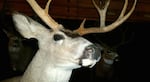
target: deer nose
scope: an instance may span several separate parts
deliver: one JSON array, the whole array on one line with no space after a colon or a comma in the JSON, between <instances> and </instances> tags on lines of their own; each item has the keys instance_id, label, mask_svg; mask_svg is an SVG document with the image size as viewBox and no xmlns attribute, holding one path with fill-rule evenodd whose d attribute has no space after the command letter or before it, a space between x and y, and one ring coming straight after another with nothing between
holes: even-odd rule
<instances>
[{"instance_id":1,"label":"deer nose","mask_svg":"<svg viewBox=\"0 0 150 82\"><path fill-rule=\"evenodd\" d=\"M88 46L87 46L84 51L84 54L82 58L85 59L87 58L92 59L99 61L99 60L101 57L101 53L102 49L100 45L98 44L93 44Z\"/></svg>"},{"instance_id":2,"label":"deer nose","mask_svg":"<svg viewBox=\"0 0 150 82\"><path fill-rule=\"evenodd\" d=\"M90 45L84 48L86 49L83 51L83 55L79 58L80 60L79 61L79 65L86 67L90 67L90 68L94 66L96 63L97 62L100 60L101 56L102 47L98 44L94 44Z\"/></svg>"},{"instance_id":3,"label":"deer nose","mask_svg":"<svg viewBox=\"0 0 150 82\"><path fill-rule=\"evenodd\" d=\"M92 58L97 60L98 61L99 61L101 57L101 53L102 49L100 45L98 44L93 45L87 46L92 49L93 49L93 51Z\"/></svg>"}]
</instances>

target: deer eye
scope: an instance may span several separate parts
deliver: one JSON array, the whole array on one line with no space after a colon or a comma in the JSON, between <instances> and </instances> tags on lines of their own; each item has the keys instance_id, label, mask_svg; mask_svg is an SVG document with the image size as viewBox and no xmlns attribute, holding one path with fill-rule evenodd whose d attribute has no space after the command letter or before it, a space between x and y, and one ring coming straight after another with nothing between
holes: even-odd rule
<instances>
[{"instance_id":1,"label":"deer eye","mask_svg":"<svg viewBox=\"0 0 150 82\"><path fill-rule=\"evenodd\" d=\"M53 38L56 42L57 41L64 39L64 36L59 34L55 34Z\"/></svg>"}]
</instances>

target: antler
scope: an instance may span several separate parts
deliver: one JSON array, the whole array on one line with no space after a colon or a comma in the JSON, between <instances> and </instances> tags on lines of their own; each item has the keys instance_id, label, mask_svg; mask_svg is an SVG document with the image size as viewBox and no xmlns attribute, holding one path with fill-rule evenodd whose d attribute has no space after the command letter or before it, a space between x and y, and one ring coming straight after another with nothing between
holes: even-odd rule
<instances>
[{"instance_id":1,"label":"antler","mask_svg":"<svg viewBox=\"0 0 150 82\"><path fill-rule=\"evenodd\" d=\"M33 9L38 16L51 28L54 30L56 30L62 28L62 25L57 23L48 13L49 7L51 0L48 0L47 5L46 3L45 9L42 9L35 0L27 0L27 1Z\"/></svg>"},{"instance_id":2,"label":"antler","mask_svg":"<svg viewBox=\"0 0 150 82\"><path fill-rule=\"evenodd\" d=\"M130 11L125 15L126 9L127 9L128 1L129 0L125 0L125 3L120 15L116 21L110 25L106 26L105 25L106 12L109 5L110 0L101 0L100 3L101 6L99 6L94 2L96 1L92 0L93 3L99 14L100 16L101 14L100 21L101 26L100 27L96 27L84 28L84 24L86 19L84 19L79 28L73 31L74 32L80 34L78 35L83 35L91 33L102 33L111 31L116 28L125 21L127 20L134 10L137 2L137 0L134 0L133 6L132 7Z\"/></svg>"}]
</instances>

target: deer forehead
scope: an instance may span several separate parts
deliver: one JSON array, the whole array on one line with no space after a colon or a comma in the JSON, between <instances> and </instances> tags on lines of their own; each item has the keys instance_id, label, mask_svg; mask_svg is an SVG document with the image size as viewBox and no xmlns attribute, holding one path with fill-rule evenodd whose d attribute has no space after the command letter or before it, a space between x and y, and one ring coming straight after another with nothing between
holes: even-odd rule
<instances>
[{"instance_id":1,"label":"deer forehead","mask_svg":"<svg viewBox=\"0 0 150 82\"><path fill-rule=\"evenodd\" d=\"M90 43L90 42L76 34L69 30L64 29L62 25L62 28L61 29L57 29L57 30L52 29L52 30L47 28L31 18L22 14L18 13L14 13L13 15L13 19L17 28L18 31L26 38L36 38L39 42L40 46L44 46L41 48L48 46L46 47L53 46L55 49L56 45L58 49L58 47L64 47L65 50L65 47L70 48L73 46L75 46L75 48L79 48L79 46L82 47L82 46L84 47L92 43Z\"/></svg>"}]
</instances>

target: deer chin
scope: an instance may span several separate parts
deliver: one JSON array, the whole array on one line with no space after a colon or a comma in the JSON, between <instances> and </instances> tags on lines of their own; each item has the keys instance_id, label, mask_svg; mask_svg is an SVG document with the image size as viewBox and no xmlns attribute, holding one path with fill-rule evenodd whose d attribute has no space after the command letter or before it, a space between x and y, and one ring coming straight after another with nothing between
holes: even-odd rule
<instances>
[{"instance_id":1,"label":"deer chin","mask_svg":"<svg viewBox=\"0 0 150 82\"><path fill-rule=\"evenodd\" d=\"M90 45L86 47L83 53L83 54L79 59L79 65L81 65L83 67L87 67L92 68L101 58L101 48L99 46L101 45L96 45L98 44L94 45Z\"/></svg>"}]
</instances>

